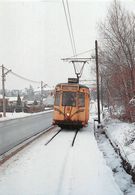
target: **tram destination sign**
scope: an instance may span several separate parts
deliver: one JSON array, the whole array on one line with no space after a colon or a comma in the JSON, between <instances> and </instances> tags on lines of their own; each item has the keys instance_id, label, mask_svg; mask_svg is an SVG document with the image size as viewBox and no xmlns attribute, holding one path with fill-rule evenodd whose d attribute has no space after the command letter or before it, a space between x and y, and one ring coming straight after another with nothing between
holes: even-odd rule
<instances>
[{"instance_id":1,"label":"tram destination sign","mask_svg":"<svg viewBox=\"0 0 135 195\"><path fill-rule=\"evenodd\" d=\"M68 83L78 83L78 79L76 78L68 78Z\"/></svg>"},{"instance_id":2,"label":"tram destination sign","mask_svg":"<svg viewBox=\"0 0 135 195\"><path fill-rule=\"evenodd\" d=\"M78 86L74 86L72 85L73 86L69 85L63 85L62 88L62 90L69 91L77 91L78 90Z\"/></svg>"}]
</instances>

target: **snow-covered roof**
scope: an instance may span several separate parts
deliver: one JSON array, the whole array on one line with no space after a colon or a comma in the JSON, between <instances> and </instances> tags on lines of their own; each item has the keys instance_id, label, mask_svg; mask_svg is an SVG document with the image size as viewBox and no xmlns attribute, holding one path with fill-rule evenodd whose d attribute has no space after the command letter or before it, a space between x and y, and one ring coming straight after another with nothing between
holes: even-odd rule
<instances>
[{"instance_id":1,"label":"snow-covered roof","mask_svg":"<svg viewBox=\"0 0 135 195\"><path fill-rule=\"evenodd\" d=\"M17 101L17 97L8 97L8 100L11 101Z\"/></svg>"},{"instance_id":2,"label":"snow-covered roof","mask_svg":"<svg viewBox=\"0 0 135 195\"><path fill-rule=\"evenodd\" d=\"M4 98L2 97L4 96L0 94L0 99ZM8 99L8 97L5 97L5 99Z\"/></svg>"},{"instance_id":3,"label":"snow-covered roof","mask_svg":"<svg viewBox=\"0 0 135 195\"><path fill-rule=\"evenodd\" d=\"M27 101L26 100L27 104L33 104L35 102L31 100Z\"/></svg>"},{"instance_id":4,"label":"snow-covered roof","mask_svg":"<svg viewBox=\"0 0 135 195\"><path fill-rule=\"evenodd\" d=\"M17 101L18 97L7 97L8 99L8 101ZM23 97L23 96L20 97L22 101Z\"/></svg>"},{"instance_id":5,"label":"snow-covered roof","mask_svg":"<svg viewBox=\"0 0 135 195\"><path fill-rule=\"evenodd\" d=\"M53 105L54 101L54 97L50 95L48 97L43 99L43 104L48 105Z\"/></svg>"}]
</instances>

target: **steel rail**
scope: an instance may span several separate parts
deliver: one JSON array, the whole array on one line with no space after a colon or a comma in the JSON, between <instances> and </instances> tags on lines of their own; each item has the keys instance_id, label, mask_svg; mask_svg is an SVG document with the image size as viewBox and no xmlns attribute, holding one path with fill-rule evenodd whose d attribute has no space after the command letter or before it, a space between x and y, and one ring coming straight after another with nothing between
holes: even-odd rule
<instances>
[{"instance_id":1,"label":"steel rail","mask_svg":"<svg viewBox=\"0 0 135 195\"><path fill-rule=\"evenodd\" d=\"M61 128L57 133L52 136L45 144L45 146L49 144L62 130Z\"/></svg>"},{"instance_id":2,"label":"steel rail","mask_svg":"<svg viewBox=\"0 0 135 195\"><path fill-rule=\"evenodd\" d=\"M77 129L74 136L72 143L71 147L72 146L73 148L75 141L75 140L79 130Z\"/></svg>"}]
</instances>

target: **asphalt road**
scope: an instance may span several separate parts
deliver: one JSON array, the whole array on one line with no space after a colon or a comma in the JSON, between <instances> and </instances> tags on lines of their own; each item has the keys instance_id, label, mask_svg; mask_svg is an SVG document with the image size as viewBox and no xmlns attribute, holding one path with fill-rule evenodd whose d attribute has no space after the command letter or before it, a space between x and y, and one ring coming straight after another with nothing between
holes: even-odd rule
<instances>
[{"instance_id":1,"label":"asphalt road","mask_svg":"<svg viewBox=\"0 0 135 195\"><path fill-rule=\"evenodd\" d=\"M3 121L0 122L0 155L8 151L26 139L39 132L45 129L51 125L52 123L52 111L51 111L47 113L43 113L27 117Z\"/></svg>"}]
</instances>

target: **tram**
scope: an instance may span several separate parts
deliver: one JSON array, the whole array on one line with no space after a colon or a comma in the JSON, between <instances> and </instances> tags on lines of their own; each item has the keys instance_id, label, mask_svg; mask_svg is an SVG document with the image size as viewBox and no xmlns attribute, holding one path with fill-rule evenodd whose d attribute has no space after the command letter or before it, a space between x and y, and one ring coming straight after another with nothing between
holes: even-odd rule
<instances>
[{"instance_id":1,"label":"tram","mask_svg":"<svg viewBox=\"0 0 135 195\"><path fill-rule=\"evenodd\" d=\"M89 107L90 95L89 88L84 85L79 84L75 78L69 78L68 81L68 83L61 83L57 85L56 84L55 90L54 107L53 120L53 124L62 127L75 127L80 128L85 126L88 124L89 116Z\"/></svg>"}]
</instances>

